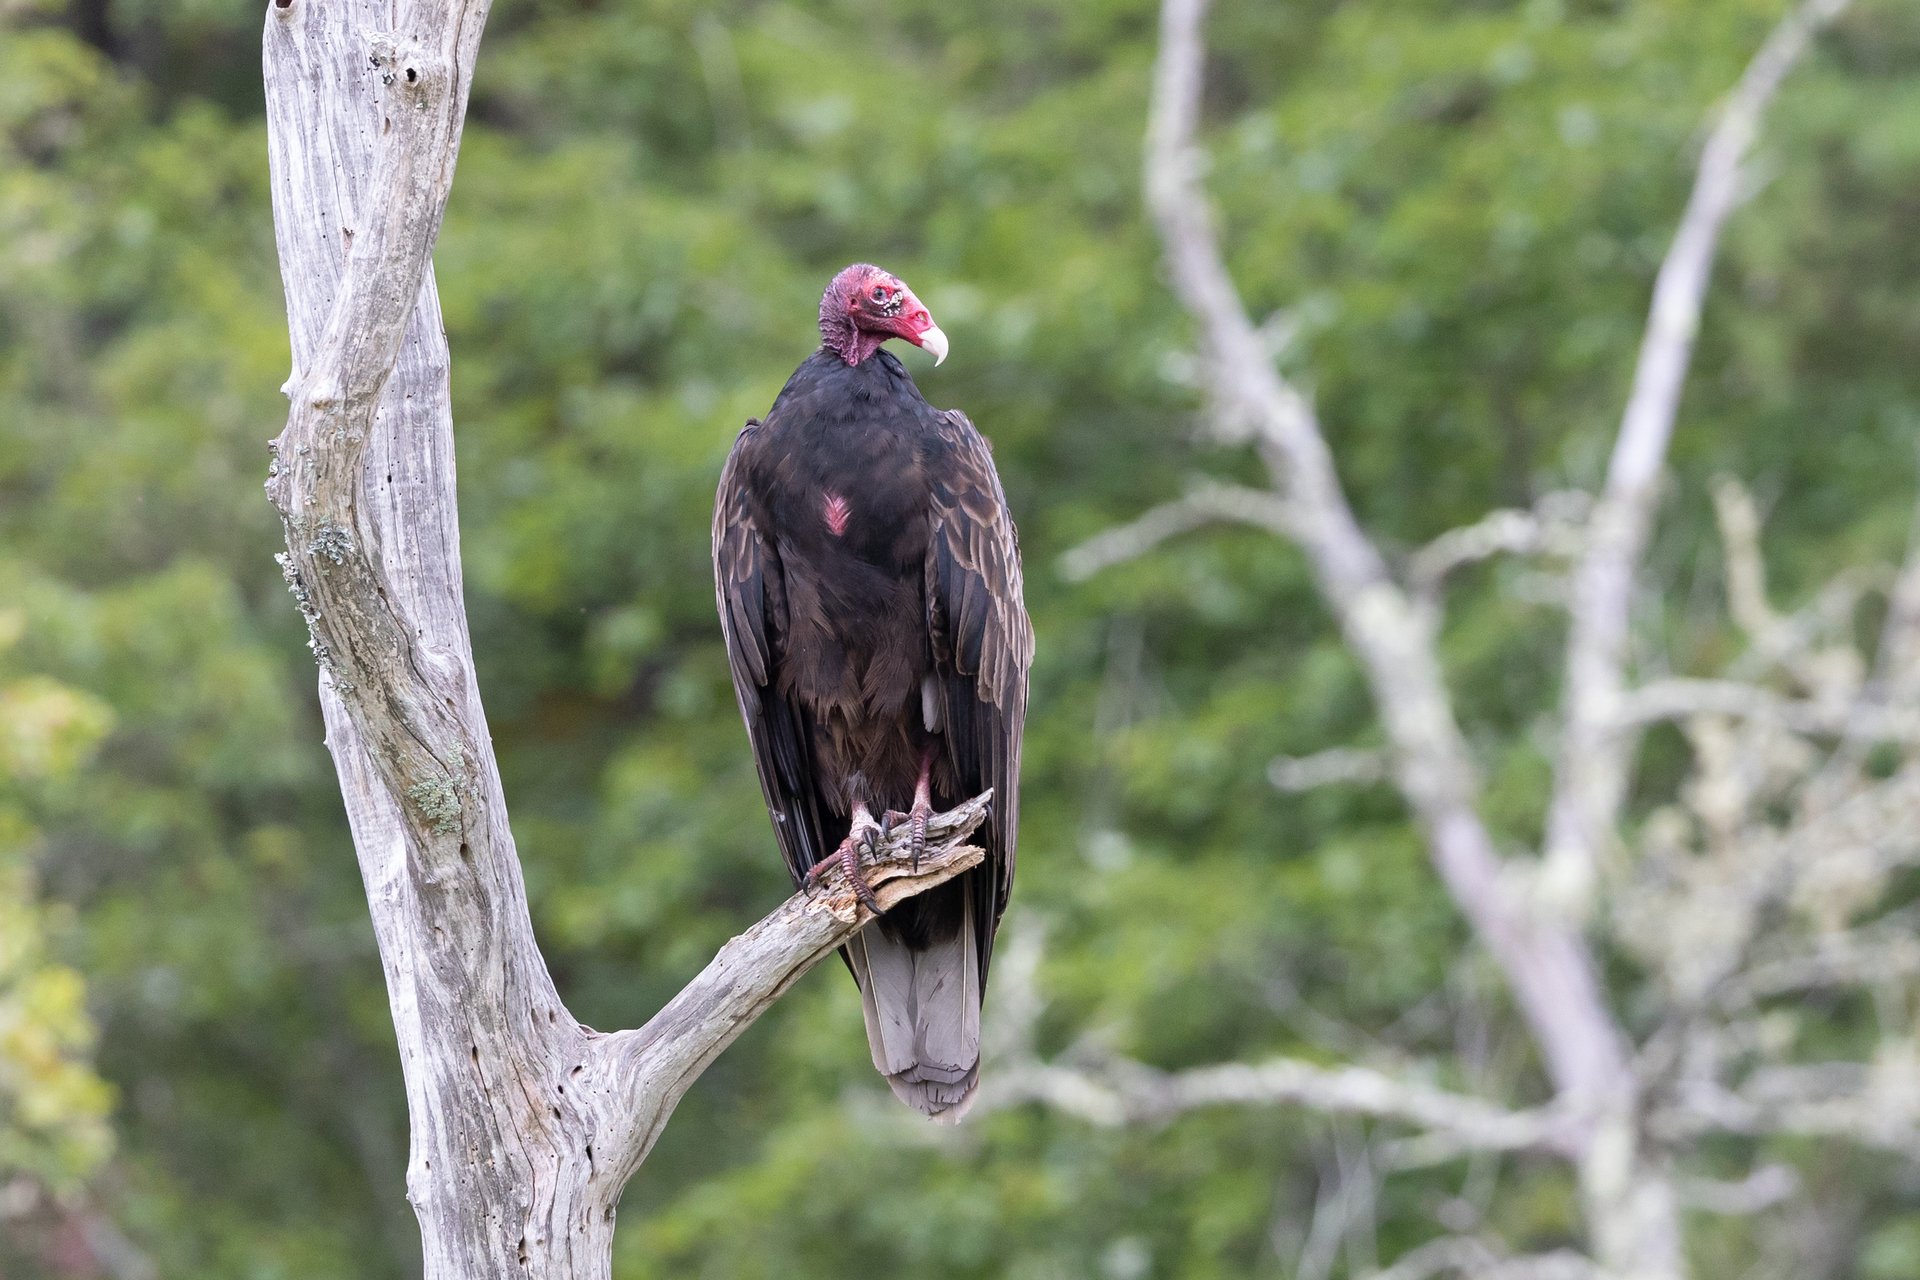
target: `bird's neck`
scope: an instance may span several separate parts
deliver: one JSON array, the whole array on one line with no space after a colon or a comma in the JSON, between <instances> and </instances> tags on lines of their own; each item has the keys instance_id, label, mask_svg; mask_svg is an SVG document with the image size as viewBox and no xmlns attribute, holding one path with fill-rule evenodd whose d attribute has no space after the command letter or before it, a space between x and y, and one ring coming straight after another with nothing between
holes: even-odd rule
<instances>
[{"instance_id":1,"label":"bird's neck","mask_svg":"<svg viewBox=\"0 0 1920 1280\"><path fill-rule=\"evenodd\" d=\"M822 317L820 326L824 346L851 367L857 367L877 352L888 336L860 329L846 316Z\"/></svg>"}]
</instances>

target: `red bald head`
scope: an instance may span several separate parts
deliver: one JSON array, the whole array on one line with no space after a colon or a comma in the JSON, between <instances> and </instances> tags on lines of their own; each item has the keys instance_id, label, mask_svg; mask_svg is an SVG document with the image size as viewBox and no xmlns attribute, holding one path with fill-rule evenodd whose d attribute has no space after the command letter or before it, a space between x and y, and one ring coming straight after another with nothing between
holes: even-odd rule
<instances>
[{"instance_id":1,"label":"red bald head","mask_svg":"<svg viewBox=\"0 0 1920 1280\"><path fill-rule=\"evenodd\" d=\"M936 366L945 358L948 341L927 310L900 279L871 264L855 264L836 274L821 299L819 322L824 344L851 365L858 365L890 338L901 338L934 353Z\"/></svg>"}]
</instances>

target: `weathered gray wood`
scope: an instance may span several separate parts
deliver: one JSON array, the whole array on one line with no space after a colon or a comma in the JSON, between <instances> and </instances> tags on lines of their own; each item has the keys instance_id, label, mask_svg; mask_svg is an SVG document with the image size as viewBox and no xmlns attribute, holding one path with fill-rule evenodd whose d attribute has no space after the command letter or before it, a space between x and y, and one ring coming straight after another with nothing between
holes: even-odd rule
<instances>
[{"instance_id":1,"label":"weathered gray wood","mask_svg":"<svg viewBox=\"0 0 1920 1280\"><path fill-rule=\"evenodd\" d=\"M487 0L269 0L263 44L274 215L292 342L291 407L266 487L285 524L284 573L311 631L325 721L370 903L404 1070L412 1131L407 1191L420 1219L428 1280L608 1277L615 1203L680 1098L707 1064L790 984L870 918L836 876L813 895L798 895L732 943L642 1030L601 1036L568 1015L534 941L523 882L475 676L462 598L448 360L429 257L448 197ZM892 839L868 874L885 906L933 886L981 861L965 840L985 814L984 795L941 819L916 871L904 865L904 835Z\"/></svg>"},{"instance_id":2,"label":"weathered gray wood","mask_svg":"<svg viewBox=\"0 0 1920 1280\"><path fill-rule=\"evenodd\" d=\"M1602 859L1623 805L1632 731L1624 675L1630 602L1719 235L1742 192L1741 169L1768 103L1818 30L1845 8L1848 0L1798 0L1754 59L1709 134L1681 227L1659 274L1634 383L1603 491L1597 497L1573 583L1566 704L1543 866L1537 871L1503 857L1488 828L1472 755L1458 725L1436 642L1435 575L1403 587L1352 513L1311 398L1279 369L1228 271L1202 180L1205 159L1196 140L1202 105L1205 0L1164 0L1144 167L1146 195L1175 291L1198 326L1217 433L1254 443L1273 479L1272 526L1297 544L1370 687L1387 744L1387 770L1422 829L1440 880L1503 975L1555 1089L1553 1135L1575 1166L1599 1274L1620 1280L1678 1280L1687 1273L1678 1194L1665 1154L1644 1140L1643 1111L1649 1074L1608 1000L1587 925ZM1053 1073L1036 1085L1105 1115L1207 1093L1220 1077L1190 1075L1125 1092ZM1240 1073L1225 1076L1250 1094L1288 1094L1329 1110L1351 1109L1356 1099L1325 1076L1289 1066L1251 1086ZM1192 519L1176 506L1117 533L1081 562L1110 561ZM1433 1100L1371 1079L1365 1101L1387 1113L1414 1120ZM1470 1136L1507 1138L1529 1128L1510 1115ZM1250 501L1231 503L1233 518L1247 520ZM1215 499L1203 517L1221 519L1227 505ZM1672 702L1705 701L1698 688Z\"/></svg>"}]
</instances>

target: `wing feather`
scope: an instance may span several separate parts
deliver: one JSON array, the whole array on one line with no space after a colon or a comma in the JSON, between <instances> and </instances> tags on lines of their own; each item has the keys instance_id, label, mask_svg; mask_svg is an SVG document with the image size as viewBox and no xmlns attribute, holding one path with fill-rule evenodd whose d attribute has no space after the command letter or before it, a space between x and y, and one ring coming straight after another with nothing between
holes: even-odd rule
<instances>
[{"instance_id":1,"label":"wing feather","mask_svg":"<svg viewBox=\"0 0 1920 1280\"><path fill-rule=\"evenodd\" d=\"M993 937L1009 897L1014 869L1019 800L1019 765L1034 637L1025 607L1018 540L987 442L963 414L951 410L940 416L939 437L946 455L932 467L933 507L926 571L926 609L950 766L964 795L993 787L994 803L988 826L988 874L971 876L978 895L974 915L984 984Z\"/></svg>"},{"instance_id":2,"label":"wing feather","mask_svg":"<svg viewBox=\"0 0 1920 1280\"><path fill-rule=\"evenodd\" d=\"M724 467L716 497L713 538L716 596L734 687L778 843L796 883L827 853L810 742L811 728L806 711L776 689L772 678L776 657L783 651L788 621L785 581L777 552L756 524L744 479L746 463L761 428L758 421L749 421L738 437Z\"/></svg>"}]
</instances>

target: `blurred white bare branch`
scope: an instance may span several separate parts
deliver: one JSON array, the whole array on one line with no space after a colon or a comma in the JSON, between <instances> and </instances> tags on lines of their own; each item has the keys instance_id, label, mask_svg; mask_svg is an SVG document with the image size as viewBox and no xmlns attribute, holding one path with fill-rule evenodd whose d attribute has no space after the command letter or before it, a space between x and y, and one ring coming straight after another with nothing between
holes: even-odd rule
<instances>
[{"instance_id":1,"label":"blurred white bare branch","mask_svg":"<svg viewBox=\"0 0 1920 1280\"><path fill-rule=\"evenodd\" d=\"M1163 1073L1122 1058L1104 1058L1096 1065L1080 1066L1032 1061L997 1064L990 1090L978 1106L998 1109L1038 1101L1102 1127L1165 1123L1188 1111L1221 1106L1300 1106L1323 1114L1361 1116L1398 1122L1444 1138L1454 1151L1568 1150L1574 1142L1578 1118L1552 1108L1512 1112L1492 1102L1372 1068L1356 1066L1325 1067L1294 1058L1275 1058L1257 1064L1230 1063Z\"/></svg>"},{"instance_id":2,"label":"blurred white bare branch","mask_svg":"<svg viewBox=\"0 0 1920 1280\"><path fill-rule=\"evenodd\" d=\"M1721 1216L1747 1216L1763 1212L1795 1197L1802 1189L1801 1178L1791 1167L1780 1164L1765 1164L1756 1168L1744 1178L1732 1181L1701 1178L1689 1178L1679 1181L1679 1192L1686 1207Z\"/></svg>"},{"instance_id":3,"label":"blurred white bare branch","mask_svg":"<svg viewBox=\"0 0 1920 1280\"><path fill-rule=\"evenodd\" d=\"M1767 687L1733 680L1666 678L1624 693L1618 719L1620 725L1633 727L1703 715L1769 721L1790 732L1808 736L1854 736L1866 741L1920 742L1920 709L1853 703L1825 703L1788 698Z\"/></svg>"},{"instance_id":4,"label":"blurred white bare branch","mask_svg":"<svg viewBox=\"0 0 1920 1280\"><path fill-rule=\"evenodd\" d=\"M1761 1161L1747 1178L1727 1183L1684 1169L1688 1153L1707 1134L1821 1136L1911 1151L1920 1102L1912 1043L1898 1016L1870 1063L1804 1061L1798 1018L1773 1007L1779 993L1831 984L1914 982L1920 946L1869 922L1898 869L1920 864L1920 764L1869 774L1868 749L1920 746L1920 605L1920 540L1890 590L1878 654L1863 654L1854 638L1861 607L1881 585L1844 569L1802 610L1777 611L1768 598L1758 507L1737 481L1716 484L1730 618L1749 650L1706 677L1652 675L1630 686L1628 652L1633 601L1650 590L1642 564L1718 240L1750 185L1742 174L1767 109L1791 67L1847 0L1803 0L1781 20L1718 111L1699 160L1688 202L1657 279L1629 396L1600 494L1550 493L1530 510L1498 511L1418 548L1398 581L1351 509L1311 398L1276 365L1272 344L1250 320L1218 242L1198 141L1207 0L1164 0L1144 166L1146 198L1175 290L1198 329L1197 383L1210 399L1209 435L1252 445L1271 476L1272 492L1200 489L1072 552L1062 568L1083 577L1213 519L1263 525L1298 547L1369 686L1385 745L1377 750L1339 748L1270 762L1271 784L1291 793L1334 784L1392 781L1422 831L1437 874L1512 997L1552 1092L1546 1106L1516 1107L1377 1069L1282 1060L1162 1072L1097 1051L1039 1061L1029 1036L984 1106L1037 1102L1101 1125L1158 1124L1211 1105L1291 1106L1409 1129L1371 1137L1364 1162L1341 1161L1297 1262L1327 1272L1339 1242L1349 1273L1368 1274L1371 1233L1354 1232L1350 1212L1381 1171L1464 1158L1475 1168L1520 1150L1567 1159L1577 1176L1589 1252L1516 1257L1500 1240L1458 1233L1420 1247L1374 1275L1390 1280L1443 1275L1679 1280L1687 1274L1680 1207L1753 1214L1798 1193L1793 1169ZM1501 555L1544 557L1571 565L1565 685L1541 859L1503 858L1484 814L1481 783L1441 668L1437 639L1445 581L1462 568ZM1677 723L1687 751L1684 780L1630 832L1621 831L1629 775L1646 726ZM1636 1005L1657 1018L1658 1032L1635 1050L1599 978L1594 935L1609 952L1629 955L1648 977ZM1457 1233L1477 1224L1469 1212L1441 1218Z\"/></svg>"},{"instance_id":5,"label":"blurred white bare branch","mask_svg":"<svg viewBox=\"0 0 1920 1280\"><path fill-rule=\"evenodd\" d=\"M1290 537L1296 528L1295 517L1287 503L1272 491L1197 479L1182 497L1155 507L1132 521L1103 532L1063 554L1059 560L1061 575L1071 581L1082 581L1098 573L1141 556L1174 537L1218 522L1243 524Z\"/></svg>"},{"instance_id":6,"label":"blurred white bare branch","mask_svg":"<svg viewBox=\"0 0 1920 1280\"><path fill-rule=\"evenodd\" d=\"M1582 545L1581 533L1590 510L1591 496L1578 491L1556 491L1542 496L1530 510L1495 510L1474 523L1443 533L1412 554L1405 571L1410 588L1422 599L1437 602L1446 577L1464 567L1500 555L1546 555L1570 560L1577 556Z\"/></svg>"},{"instance_id":7,"label":"blurred white bare branch","mask_svg":"<svg viewBox=\"0 0 1920 1280\"><path fill-rule=\"evenodd\" d=\"M1393 1266L1374 1273L1369 1280L1434 1280L1438 1277L1455 1276L1470 1280L1596 1280L1604 1274L1591 1260L1567 1250L1544 1255L1510 1256L1485 1241L1469 1237L1448 1237L1429 1242L1402 1256Z\"/></svg>"},{"instance_id":8,"label":"blurred white bare branch","mask_svg":"<svg viewBox=\"0 0 1920 1280\"><path fill-rule=\"evenodd\" d=\"M1270 785L1283 793L1301 793L1332 785L1368 785L1391 781L1391 763L1386 753L1378 749L1332 748L1303 757L1276 757L1269 762L1267 774Z\"/></svg>"},{"instance_id":9,"label":"blurred white bare branch","mask_svg":"<svg viewBox=\"0 0 1920 1280\"><path fill-rule=\"evenodd\" d=\"M1802 0L1776 27L1728 98L1704 146L1686 209L1658 275L1629 398L1573 585L1563 726L1547 840L1548 877L1577 917L1587 909L1625 797L1631 736L1614 712L1625 691L1631 603L1721 231L1744 193L1742 170L1770 102L1816 33L1846 8L1847 0Z\"/></svg>"},{"instance_id":10,"label":"blurred white bare branch","mask_svg":"<svg viewBox=\"0 0 1920 1280\"><path fill-rule=\"evenodd\" d=\"M1478 811L1478 780L1440 671L1434 638L1417 605L1390 577L1385 562L1352 514L1311 402L1269 361L1220 255L1209 203L1199 184L1201 157L1195 138L1203 73L1201 29L1205 0L1166 0L1148 134L1145 178L1147 202L1160 234L1175 289L1198 324L1215 412L1246 425L1294 518L1293 539L1305 554L1324 599L1365 671L1393 753L1395 781L1425 831L1441 878L1512 985L1558 1088L1582 1094L1620 1096L1629 1089L1624 1042L1605 1007L1586 946L1576 933L1530 913L1511 891L1491 836Z\"/></svg>"}]
</instances>

